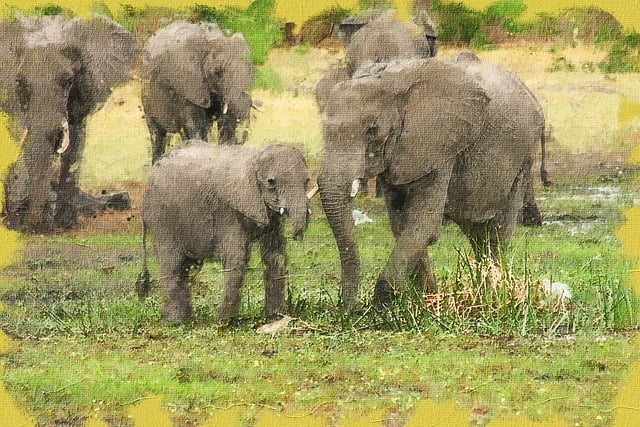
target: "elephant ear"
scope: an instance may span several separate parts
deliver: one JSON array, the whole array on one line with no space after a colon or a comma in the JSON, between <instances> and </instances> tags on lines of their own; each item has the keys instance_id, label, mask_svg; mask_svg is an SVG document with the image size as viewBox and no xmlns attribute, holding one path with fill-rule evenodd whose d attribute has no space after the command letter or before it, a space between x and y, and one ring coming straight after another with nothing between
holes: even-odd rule
<instances>
[{"instance_id":1,"label":"elephant ear","mask_svg":"<svg viewBox=\"0 0 640 427\"><path fill-rule=\"evenodd\" d=\"M389 64L381 74L381 83L394 99L403 118L402 130L394 142L387 144L385 155L387 166L387 177L390 182L399 185L411 182L433 172L448 174L455 161L457 154L472 144L479 133L483 122L484 114L489 98L478 81L461 67L451 62L433 58L431 59L415 59ZM416 143L423 146L416 149ZM405 166L412 165L411 169Z\"/></svg>"},{"instance_id":2,"label":"elephant ear","mask_svg":"<svg viewBox=\"0 0 640 427\"><path fill-rule=\"evenodd\" d=\"M208 149L214 153L209 163L216 166L209 169L214 192L220 201L261 226L266 226L269 222L267 208L260 192L256 175L256 159L248 149L238 146L220 146L212 147L207 143Z\"/></svg>"},{"instance_id":3,"label":"elephant ear","mask_svg":"<svg viewBox=\"0 0 640 427\"><path fill-rule=\"evenodd\" d=\"M127 80L135 54L135 41L131 33L112 21L104 17L96 17L90 20L73 19L65 30L66 41L79 52L82 63L82 69L73 84L79 89L83 100L94 105L104 102L109 96L114 85Z\"/></svg>"},{"instance_id":4,"label":"elephant ear","mask_svg":"<svg viewBox=\"0 0 640 427\"><path fill-rule=\"evenodd\" d=\"M0 20L0 34L2 34L2 43L0 43L0 108L13 115L19 112L19 103L16 98L16 72L19 66L19 55L24 46L23 31L22 27L19 22L15 21Z\"/></svg>"},{"instance_id":5,"label":"elephant ear","mask_svg":"<svg viewBox=\"0 0 640 427\"><path fill-rule=\"evenodd\" d=\"M211 107L210 91L202 65L202 56L193 50L185 48L186 49L174 49L168 50L157 56L153 60L150 72L150 77L173 89L176 93L190 102L203 108L207 108Z\"/></svg>"}]
</instances>

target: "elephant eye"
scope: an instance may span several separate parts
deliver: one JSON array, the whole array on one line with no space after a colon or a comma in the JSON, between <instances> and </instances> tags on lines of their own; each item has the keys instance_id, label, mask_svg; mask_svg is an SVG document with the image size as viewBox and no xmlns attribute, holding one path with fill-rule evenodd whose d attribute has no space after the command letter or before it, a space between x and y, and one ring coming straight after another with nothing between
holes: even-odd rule
<instances>
[{"instance_id":1,"label":"elephant eye","mask_svg":"<svg viewBox=\"0 0 640 427\"><path fill-rule=\"evenodd\" d=\"M270 189L274 189L276 185L276 181L275 178L270 176L270 177L267 178L267 182L268 186Z\"/></svg>"}]
</instances>

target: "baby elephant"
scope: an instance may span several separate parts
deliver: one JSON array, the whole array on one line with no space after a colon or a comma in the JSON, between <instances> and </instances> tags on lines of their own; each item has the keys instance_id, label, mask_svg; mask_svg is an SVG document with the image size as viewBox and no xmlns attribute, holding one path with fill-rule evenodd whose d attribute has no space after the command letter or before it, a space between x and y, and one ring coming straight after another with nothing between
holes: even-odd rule
<instances>
[{"instance_id":1,"label":"baby elephant","mask_svg":"<svg viewBox=\"0 0 640 427\"><path fill-rule=\"evenodd\" d=\"M149 276L147 268L146 234L150 232L159 265L164 296L162 314L167 321L177 324L188 321L193 315L188 284L191 268L200 266L203 260L215 255L220 257L224 271L224 288L218 312L218 321L224 321L238 315L241 296L241 288L250 254L252 240L259 240L264 267L265 305L266 317L272 317L283 310L287 271L287 262L283 224L284 215L289 214L294 239L301 239L307 227L309 215L309 198L314 194L305 192L309 180L304 157L298 149L279 145L272 145L258 150L237 146L214 145L198 140L190 140L166 154L153 167L142 205L143 231L143 269L136 284L137 296L143 300L149 292Z\"/></svg>"}]
</instances>

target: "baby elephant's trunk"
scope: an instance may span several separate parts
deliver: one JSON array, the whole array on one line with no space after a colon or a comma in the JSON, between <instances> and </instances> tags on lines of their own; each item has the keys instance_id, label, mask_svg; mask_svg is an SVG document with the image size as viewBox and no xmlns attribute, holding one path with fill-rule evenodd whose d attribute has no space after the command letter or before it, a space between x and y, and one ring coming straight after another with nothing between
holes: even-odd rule
<instances>
[{"instance_id":1,"label":"baby elephant's trunk","mask_svg":"<svg viewBox=\"0 0 640 427\"><path fill-rule=\"evenodd\" d=\"M142 301L147 298L150 288L150 277L148 269L147 251L146 244L146 240L147 228L145 223L143 219L142 224L142 241L141 245L142 249L142 270L139 274L135 284L135 286L139 301Z\"/></svg>"}]
</instances>

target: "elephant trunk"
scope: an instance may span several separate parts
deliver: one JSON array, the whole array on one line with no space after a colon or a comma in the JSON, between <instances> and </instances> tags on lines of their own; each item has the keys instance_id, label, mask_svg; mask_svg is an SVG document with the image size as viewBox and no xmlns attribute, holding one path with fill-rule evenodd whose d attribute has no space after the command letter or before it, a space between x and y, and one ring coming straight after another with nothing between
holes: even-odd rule
<instances>
[{"instance_id":1,"label":"elephant trunk","mask_svg":"<svg viewBox=\"0 0 640 427\"><path fill-rule=\"evenodd\" d=\"M309 215L309 210L310 212L308 201L302 206L295 206L291 209L289 213L291 225L292 236L294 240L302 240L308 225Z\"/></svg>"},{"instance_id":2,"label":"elephant trunk","mask_svg":"<svg viewBox=\"0 0 640 427\"><path fill-rule=\"evenodd\" d=\"M323 165L317 179L323 209L336 241L341 261L341 296L342 302L346 309L350 309L355 306L359 284L359 277L360 263L357 246L353 234L354 229L351 210L352 179L338 179L339 174L334 173Z\"/></svg>"},{"instance_id":3,"label":"elephant trunk","mask_svg":"<svg viewBox=\"0 0 640 427\"><path fill-rule=\"evenodd\" d=\"M13 166L5 184L5 198L6 224L13 229L27 231L47 232L52 230L59 196L57 192L60 185L61 175L61 169L60 156L68 149L70 144L69 125L65 117L53 123L40 123L36 126L26 129L20 142L23 148L21 156Z\"/></svg>"}]
</instances>

